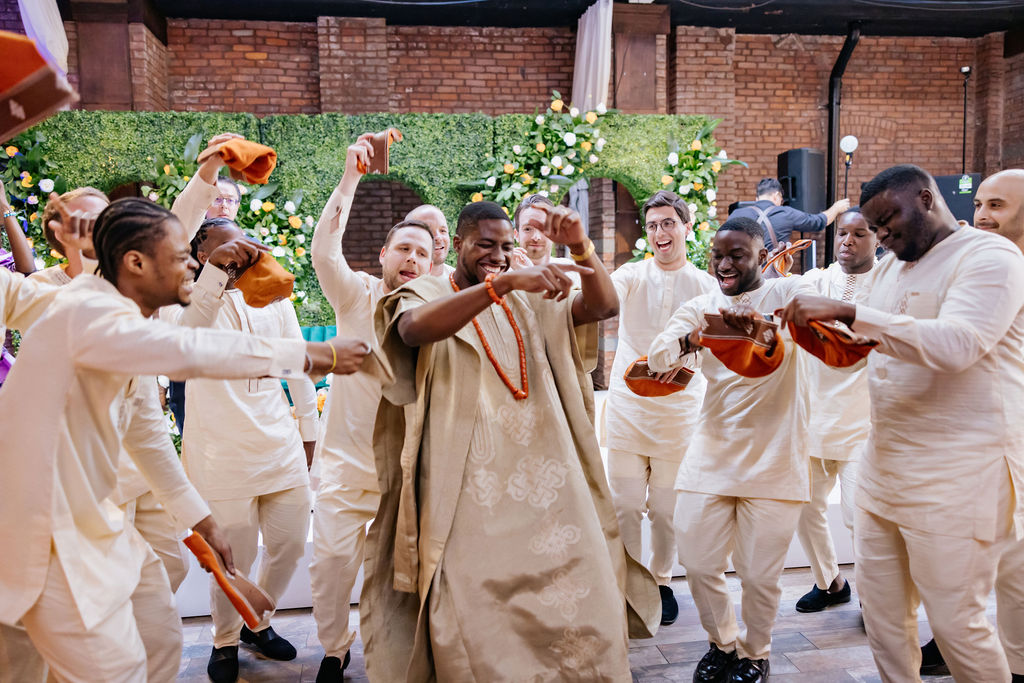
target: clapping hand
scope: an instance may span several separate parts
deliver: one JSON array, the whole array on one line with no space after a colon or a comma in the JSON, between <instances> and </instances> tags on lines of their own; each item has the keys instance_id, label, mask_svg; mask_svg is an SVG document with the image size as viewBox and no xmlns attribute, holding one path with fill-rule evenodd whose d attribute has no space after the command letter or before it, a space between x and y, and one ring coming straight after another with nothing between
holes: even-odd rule
<instances>
[{"instance_id":1,"label":"clapping hand","mask_svg":"<svg viewBox=\"0 0 1024 683\"><path fill-rule=\"evenodd\" d=\"M580 215L567 207L560 206L550 207L543 205L533 205L546 213L546 221L544 226L541 230L552 242L565 245L581 245L587 242L588 238L586 228Z\"/></svg>"},{"instance_id":2,"label":"clapping hand","mask_svg":"<svg viewBox=\"0 0 1024 683\"><path fill-rule=\"evenodd\" d=\"M92 236L95 223L99 214L80 211L70 211L56 193L50 193L48 200L57 211L60 216L60 220L50 220L49 226L67 253L73 250L79 252L93 252Z\"/></svg>"}]
</instances>

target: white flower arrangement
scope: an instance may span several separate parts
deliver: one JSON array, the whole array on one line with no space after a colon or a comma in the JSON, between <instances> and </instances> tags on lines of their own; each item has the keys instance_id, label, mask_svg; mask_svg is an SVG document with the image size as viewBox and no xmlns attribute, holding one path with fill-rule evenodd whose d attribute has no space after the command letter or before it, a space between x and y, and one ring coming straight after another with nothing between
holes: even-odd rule
<instances>
[{"instance_id":1,"label":"white flower arrangement","mask_svg":"<svg viewBox=\"0 0 1024 683\"><path fill-rule=\"evenodd\" d=\"M673 166L679 165L679 158L678 153L673 152L668 155L668 163Z\"/></svg>"},{"instance_id":2,"label":"white flower arrangement","mask_svg":"<svg viewBox=\"0 0 1024 683\"><path fill-rule=\"evenodd\" d=\"M41 192L48 193L52 192L54 188L54 181L49 178L45 178L40 180L38 184L39 189Z\"/></svg>"},{"instance_id":3,"label":"white flower arrangement","mask_svg":"<svg viewBox=\"0 0 1024 683\"><path fill-rule=\"evenodd\" d=\"M561 157L556 155L551 160L552 165L557 169L561 169L563 166L563 161Z\"/></svg>"},{"instance_id":4,"label":"white flower arrangement","mask_svg":"<svg viewBox=\"0 0 1024 683\"><path fill-rule=\"evenodd\" d=\"M493 188L496 184L497 180L495 176L489 176L485 182L486 186L489 187Z\"/></svg>"},{"instance_id":5,"label":"white flower arrangement","mask_svg":"<svg viewBox=\"0 0 1024 683\"><path fill-rule=\"evenodd\" d=\"M567 132L564 136L563 139L566 145L570 147L574 146L576 144L577 140L575 133L571 132Z\"/></svg>"},{"instance_id":6,"label":"white flower arrangement","mask_svg":"<svg viewBox=\"0 0 1024 683\"><path fill-rule=\"evenodd\" d=\"M252 199L249 206L251 212L256 212L260 210L262 205L262 201L258 199Z\"/></svg>"}]
</instances>

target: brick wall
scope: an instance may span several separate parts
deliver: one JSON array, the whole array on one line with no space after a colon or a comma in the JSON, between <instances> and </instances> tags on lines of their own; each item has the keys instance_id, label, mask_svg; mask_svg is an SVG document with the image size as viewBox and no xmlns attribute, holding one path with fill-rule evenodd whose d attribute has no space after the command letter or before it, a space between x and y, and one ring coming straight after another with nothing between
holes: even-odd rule
<instances>
[{"instance_id":1,"label":"brick wall","mask_svg":"<svg viewBox=\"0 0 1024 683\"><path fill-rule=\"evenodd\" d=\"M168 48L143 24L133 23L129 25L129 46L131 58L134 109L144 111L164 111L168 109Z\"/></svg>"},{"instance_id":2,"label":"brick wall","mask_svg":"<svg viewBox=\"0 0 1024 683\"><path fill-rule=\"evenodd\" d=\"M1004 119L1002 140L1003 144L1003 168L1024 168L1024 54L1020 54L1005 61L1005 100Z\"/></svg>"},{"instance_id":3,"label":"brick wall","mask_svg":"<svg viewBox=\"0 0 1024 683\"><path fill-rule=\"evenodd\" d=\"M387 27L384 19L320 17L317 23L319 58L320 97L323 112L337 111L352 114L376 112L388 109L390 93Z\"/></svg>"},{"instance_id":4,"label":"brick wall","mask_svg":"<svg viewBox=\"0 0 1024 683\"><path fill-rule=\"evenodd\" d=\"M343 243L345 256L350 267L380 276L381 270L378 257L386 235L392 226L404 218L409 211L423 203L420 197L412 190L400 183L383 181L367 181L361 183L356 194Z\"/></svg>"},{"instance_id":5,"label":"brick wall","mask_svg":"<svg viewBox=\"0 0 1024 683\"><path fill-rule=\"evenodd\" d=\"M203 19L168 19L168 80L170 108L174 110L248 112L260 115L302 113L316 113L320 111L317 33L317 25L313 23L208 20Z\"/></svg>"},{"instance_id":6,"label":"brick wall","mask_svg":"<svg viewBox=\"0 0 1024 683\"><path fill-rule=\"evenodd\" d=\"M21 19L17 0L0 0L0 30L23 34L25 33Z\"/></svg>"}]
</instances>

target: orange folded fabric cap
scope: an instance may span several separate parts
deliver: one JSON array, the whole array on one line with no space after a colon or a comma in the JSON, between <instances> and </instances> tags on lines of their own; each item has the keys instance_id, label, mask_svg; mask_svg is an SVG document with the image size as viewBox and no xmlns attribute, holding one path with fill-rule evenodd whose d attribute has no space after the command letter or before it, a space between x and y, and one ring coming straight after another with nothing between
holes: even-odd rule
<instances>
[{"instance_id":1,"label":"orange folded fabric cap","mask_svg":"<svg viewBox=\"0 0 1024 683\"><path fill-rule=\"evenodd\" d=\"M255 264L249 267L237 280L236 287L242 292L245 302L249 305L256 308L262 308L282 299L289 298L293 290L295 276L283 268L270 254L263 252Z\"/></svg>"},{"instance_id":2,"label":"orange folded fabric cap","mask_svg":"<svg viewBox=\"0 0 1024 683\"><path fill-rule=\"evenodd\" d=\"M837 321L829 322L811 320L807 327L797 326L791 320L788 325L791 335L798 345L828 365L834 367L850 367L866 357L879 342L858 337Z\"/></svg>"},{"instance_id":3,"label":"orange folded fabric cap","mask_svg":"<svg viewBox=\"0 0 1024 683\"><path fill-rule=\"evenodd\" d=\"M389 171L389 159L390 147L392 143L404 139L401 131L396 128L389 128L374 135L371 141L374 154L368 166L361 162L357 162L357 169L360 173L386 175Z\"/></svg>"},{"instance_id":4,"label":"orange folded fabric cap","mask_svg":"<svg viewBox=\"0 0 1024 683\"><path fill-rule=\"evenodd\" d=\"M196 557L202 567L212 573L216 582L249 628L254 629L258 626L264 614L275 610L276 606L274 602L263 590L240 573L230 576L223 564L220 557L198 533L194 532L183 542Z\"/></svg>"},{"instance_id":5,"label":"orange folded fabric cap","mask_svg":"<svg viewBox=\"0 0 1024 683\"><path fill-rule=\"evenodd\" d=\"M45 119L63 106L77 101L78 96L68 83L65 76L42 56L34 41L23 35L0 30L0 53L4 56L0 63L0 141L6 141L35 124Z\"/></svg>"},{"instance_id":6,"label":"orange folded fabric cap","mask_svg":"<svg viewBox=\"0 0 1024 683\"><path fill-rule=\"evenodd\" d=\"M778 332L778 323L766 320L756 320L750 330L743 330L728 325L720 314L705 314L705 326L700 335L700 344L710 350L713 355L729 369L743 377L756 378L769 375L781 365L785 356L785 347Z\"/></svg>"},{"instance_id":7,"label":"orange folded fabric cap","mask_svg":"<svg viewBox=\"0 0 1024 683\"><path fill-rule=\"evenodd\" d=\"M218 154L232 172L231 175L237 180L242 180L251 184L266 184L270 175L276 166L277 156L275 151L268 146L242 139L232 139L222 144L217 150Z\"/></svg>"},{"instance_id":8,"label":"orange folded fabric cap","mask_svg":"<svg viewBox=\"0 0 1024 683\"><path fill-rule=\"evenodd\" d=\"M685 389L694 375L693 371L683 367L670 382L660 382L656 380L647 363L647 356L643 356L631 364L625 373L624 378L627 387L634 394L645 397L659 397L673 394Z\"/></svg>"}]
</instances>

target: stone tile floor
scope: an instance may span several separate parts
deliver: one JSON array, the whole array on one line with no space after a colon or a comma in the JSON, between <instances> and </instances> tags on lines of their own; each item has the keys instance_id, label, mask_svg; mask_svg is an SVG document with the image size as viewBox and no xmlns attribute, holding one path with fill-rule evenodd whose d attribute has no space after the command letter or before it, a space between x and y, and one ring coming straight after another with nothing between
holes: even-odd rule
<instances>
[{"instance_id":1,"label":"stone tile floor","mask_svg":"<svg viewBox=\"0 0 1024 683\"><path fill-rule=\"evenodd\" d=\"M852 567L844 567L843 572L851 581L854 591L852 602L814 614L800 614L793 609L798 598L811 587L813 580L808 569L788 569L782 578L783 592L779 615L773 633L773 650L771 660L771 680L780 683L880 682L867 642L852 578ZM661 629L655 638L631 642L630 659L635 683L690 682L695 665L707 650L707 641L684 578L672 582L680 604L680 616L674 624ZM278 662L265 659L243 645L240 651L240 681L251 683L297 683L314 682L323 652L317 640L316 627L309 608L278 612L273 622L275 630L295 644L299 656L292 662ZM210 618L197 617L184 620L184 649L178 680L193 683L207 682L205 671L211 647ZM358 683L367 682L361 640L357 640L352 649L352 660L346 680ZM728 580L735 603L739 601L739 579L730 574ZM923 611L919 614L922 642L931 636ZM929 677L925 683L951 683L951 677ZM351 620L357 624L359 612L353 607ZM994 600L990 599L989 613L994 615Z\"/></svg>"}]
</instances>

